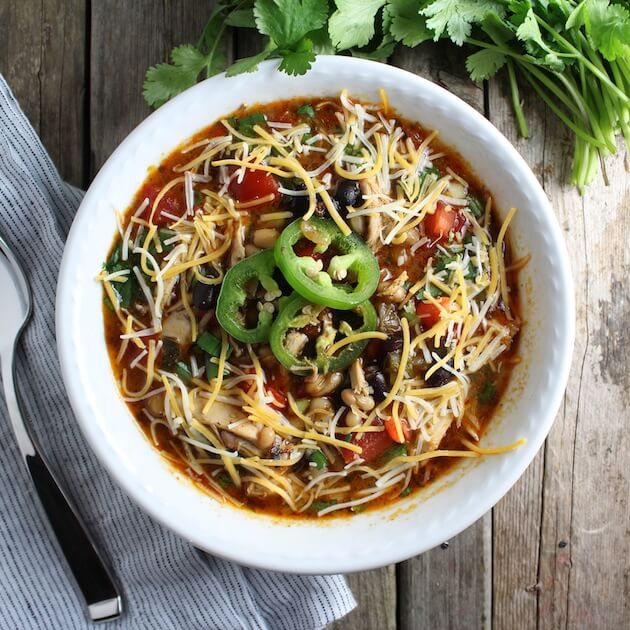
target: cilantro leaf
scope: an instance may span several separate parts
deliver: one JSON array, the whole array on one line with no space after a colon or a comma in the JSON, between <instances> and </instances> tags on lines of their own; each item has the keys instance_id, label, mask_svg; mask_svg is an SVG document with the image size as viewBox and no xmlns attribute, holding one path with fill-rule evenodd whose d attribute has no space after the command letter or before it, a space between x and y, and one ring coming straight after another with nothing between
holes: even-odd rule
<instances>
[{"instance_id":1,"label":"cilantro leaf","mask_svg":"<svg viewBox=\"0 0 630 630\"><path fill-rule=\"evenodd\" d=\"M454 43L461 46L466 38L470 35L473 24L481 23L488 14L495 14L502 18L505 14L505 3L492 0L436 0L419 12L428 19L425 25L434 31L434 41L438 41L445 31Z\"/></svg>"},{"instance_id":2,"label":"cilantro leaf","mask_svg":"<svg viewBox=\"0 0 630 630\"><path fill-rule=\"evenodd\" d=\"M363 49L352 49L351 52L352 56L377 61L385 61L393 52L396 42L393 41L391 37L387 37L375 48L371 50Z\"/></svg>"},{"instance_id":3,"label":"cilantro leaf","mask_svg":"<svg viewBox=\"0 0 630 630\"><path fill-rule=\"evenodd\" d=\"M143 87L143 95L149 106L158 107L174 96L180 93L195 84L199 75L205 64L205 58L193 45L185 45L174 49L171 54L173 64L161 63L148 69Z\"/></svg>"},{"instance_id":4,"label":"cilantro leaf","mask_svg":"<svg viewBox=\"0 0 630 630\"><path fill-rule=\"evenodd\" d=\"M607 60L612 61L623 55L627 55L630 50L630 14L626 8L618 4L610 5L608 0L587 0L586 4L587 10L585 17L586 32L592 44Z\"/></svg>"},{"instance_id":5,"label":"cilantro leaf","mask_svg":"<svg viewBox=\"0 0 630 630\"><path fill-rule=\"evenodd\" d=\"M232 11L227 17L226 22L227 26L246 28L256 28L256 24L253 9L240 9Z\"/></svg>"},{"instance_id":6,"label":"cilantro leaf","mask_svg":"<svg viewBox=\"0 0 630 630\"><path fill-rule=\"evenodd\" d=\"M560 72L564 67L564 63L556 53L544 40L533 9L529 7L516 31L516 37L525 43L527 51L536 56L538 53L537 46L546 53L540 60L552 69Z\"/></svg>"},{"instance_id":7,"label":"cilantro leaf","mask_svg":"<svg viewBox=\"0 0 630 630\"><path fill-rule=\"evenodd\" d=\"M315 60L315 54L313 50L313 44L310 39L304 38L292 49L286 49L278 51L282 58L279 69L290 75L299 75L304 74L310 69L311 65Z\"/></svg>"},{"instance_id":8,"label":"cilantro leaf","mask_svg":"<svg viewBox=\"0 0 630 630\"><path fill-rule=\"evenodd\" d=\"M226 72L226 76L231 77L240 74L253 72L258 69L258 64L268 58L273 53L273 48L267 46L264 50L257 54L252 56L243 58L237 61L228 68Z\"/></svg>"},{"instance_id":9,"label":"cilantro leaf","mask_svg":"<svg viewBox=\"0 0 630 630\"><path fill-rule=\"evenodd\" d=\"M304 116L310 118L315 118L315 110L311 103L306 103L302 105L297 109L297 114L300 116Z\"/></svg>"},{"instance_id":10,"label":"cilantro leaf","mask_svg":"<svg viewBox=\"0 0 630 630\"><path fill-rule=\"evenodd\" d=\"M467 57L466 62L466 67L472 80L477 82L489 79L492 76L506 63L507 59L505 55L501 52L489 49L483 49Z\"/></svg>"},{"instance_id":11,"label":"cilantro leaf","mask_svg":"<svg viewBox=\"0 0 630 630\"><path fill-rule=\"evenodd\" d=\"M301 50L293 47L311 31L319 29L325 24L328 13L327 3L320 0L256 0L254 7L254 14L257 27L260 32L268 36L279 48L292 49L292 53L303 56L301 61L292 60L285 63L293 69L304 67L306 52L303 44ZM307 70L294 73L301 74Z\"/></svg>"},{"instance_id":12,"label":"cilantro leaf","mask_svg":"<svg viewBox=\"0 0 630 630\"><path fill-rule=\"evenodd\" d=\"M386 8L386 13L389 20L389 31L396 41L402 42L405 46L414 47L425 41L429 40L433 38L433 32L426 26L426 17L419 14L419 4L417 0L390 0ZM424 8L429 3L425 1L421 3L420 8Z\"/></svg>"},{"instance_id":13,"label":"cilantro leaf","mask_svg":"<svg viewBox=\"0 0 630 630\"><path fill-rule=\"evenodd\" d=\"M361 47L366 46L375 33L375 17L378 10L385 4L385 0L335 0L337 10L331 15L328 25L331 39L337 50L344 50L355 47Z\"/></svg>"}]
</instances>

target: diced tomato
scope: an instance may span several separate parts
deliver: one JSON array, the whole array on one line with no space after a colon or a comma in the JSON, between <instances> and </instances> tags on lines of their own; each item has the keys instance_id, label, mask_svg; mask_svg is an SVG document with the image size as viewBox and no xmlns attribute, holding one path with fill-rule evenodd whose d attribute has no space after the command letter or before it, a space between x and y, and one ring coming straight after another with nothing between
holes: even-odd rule
<instances>
[{"instance_id":1,"label":"diced tomato","mask_svg":"<svg viewBox=\"0 0 630 630\"><path fill-rule=\"evenodd\" d=\"M390 417L385 420L385 427L386 431L390 437L394 442L401 443L408 442L411 436L411 433L408 422L404 419L400 419L400 423L402 431L402 439L398 433L396 423L393 417Z\"/></svg>"},{"instance_id":2,"label":"diced tomato","mask_svg":"<svg viewBox=\"0 0 630 630\"><path fill-rule=\"evenodd\" d=\"M270 403L273 407L280 408L285 408L288 401L286 395L274 387L267 385L266 390L267 394L271 395L274 400Z\"/></svg>"},{"instance_id":3,"label":"diced tomato","mask_svg":"<svg viewBox=\"0 0 630 630\"><path fill-rule=\"evenodd\" d=\"M229 192L237 201L242 203L249 202L264 198L273 195L273 199L263 202L263 206L271 203L280 197L277 180L273 175L267 172L258 170L246 169L241 182L238 181L238 177L233 178L228 187ZM240 167L232 166L229 170L230 176Z\"/></svg>"},{"instance_id":4,"label":"diced tomato","mask_svg":"<svg viewBox=\"0 0 630 630\"><path fill-rule=\"evenodd\" d=\"M173 216L180 218L186 209L184 200L175 195L171 188L165 195L160 202L153 217L153 223L159 226L163 226L174 222ZM160 186L149 184L142 189L140 197L142 202L145 198L149 200L149 204L140 216L144 219L148 221L152 211L153 203L161 190ZM172 216L163 216L163 212Z\"/></svg>"},{"instance_id":5,"label":"diced tomato","mask_svg":"<svg viewBox=\"0 0 630 630\"><path fill-rule=\"evenodd\" d=\"M441 318L441 311L434 303L420 301L416 303L416 313L420 320L421 325L424 330L427 330L434 326ZM445 308L447 308L449 303L449 298L445 297L441 297L436 300Z\"/></svg>"},{"instance_id":6,"label":"diced tomato","mask_svg":"<svg viewBox=\"0 0 630 630\"><path fill-rule=\"evenodd\" d=\"M461 231L465 223L465 220L459 211L458 211L438 200L435 212L426 216L424 220L424 228L427 235L433 240L446 240L451 231L456 232Z\"/></svg>"},{"instance_id":7,"label":"diced tomato","mask_svg":"<svg viewBox=\"0 0 630 630\"><path fill-rule=\"evenodd\" d=\"M356 433L352 434L351 444L356 444L362 448L362 452L360 455L350 450L343 448L341 450L344 460L347 464L359 458L369 462L375 459L381 455L390 447L394 444L394 443L387 431L382 431L378 432L374 432Z\"/></svg>"}]
</instances>

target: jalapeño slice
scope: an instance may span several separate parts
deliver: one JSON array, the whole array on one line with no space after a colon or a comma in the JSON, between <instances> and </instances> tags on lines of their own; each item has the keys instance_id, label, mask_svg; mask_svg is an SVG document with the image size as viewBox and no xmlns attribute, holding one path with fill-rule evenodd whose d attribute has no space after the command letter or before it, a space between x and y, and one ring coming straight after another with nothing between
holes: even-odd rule
<instances>
[{"instance_id":1,"label":"jalape\u00f1o slice","mask_svg":"<svg viewBox=\"0 0 630 630\"><path fill-rule=\"evenodd\" d=\"M225 331L234 338L244 343L260 343L268 340L274 314L262 309L258 314L257 326L251 328L247 327L245 314L243 310L248 300L253 298L248 293L248 287L254 281L258 281L266 292L273 292L280 296L280 290L273 276L276 267L273 250L269 249L255 254L237 263L226 274L221 286L216 309L216 318Z\"/></svg>"},{"instance_id":2,"label":"jalape\u00f1o slice","mask_svg":"<svg viewBox=\"0 0 630 630\"><path fill-rule=\"evenodd\" d=\"M299 219L287 226L280 236L274 248L276 263L292 288L304 298L310 302L341 310L351 309L369 299L376 289L379 281L379 265L371 250L358 235L353 233L345 237L333 221L313 217L307 222ZM314 243L313 255L298 256L293 247L304 238ZM318 254L325 254L329 248L334 248L335 252L326 270Z\"/></svg>"},{"instance_id":3,"label":"jalape\u00f1o slice","mask_svg":"<svg viewBox=\"0 0 630 630\"><path fill-rule=\"evenodd\" d=\"M376 312L369 299L351 309L362 319L362 325L354 330L346 321L349 308L338 314L343 323L338 329L344 329L344 333L337 329L330 332L324 331L315 342L314 356L300 356L301 351L297 353L288 346L290 333L301 334L324 309L320 306L314 305L297 293L293 293L285 302L272 326L269 340L273 353L281 364L294 373L305 375L312 373L315 367L319 373L342 370L353 362L363 351L368 344L368 340L357 341L345 346L332 355L327 354L326 349L345 336L376 330L379 321ZM328 336L324 344L319 343L324 336ZM304 307L310 307L309 312L304 312Z\"/></svg>"}]
</instances>

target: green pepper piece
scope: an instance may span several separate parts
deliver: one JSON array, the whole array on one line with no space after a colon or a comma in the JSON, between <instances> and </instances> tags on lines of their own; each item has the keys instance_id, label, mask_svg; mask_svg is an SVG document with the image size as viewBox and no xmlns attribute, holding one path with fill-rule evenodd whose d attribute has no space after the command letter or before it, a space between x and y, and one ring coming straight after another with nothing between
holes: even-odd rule
<instances>
[{"instance_id":1,"label":"green pepper piece","mask_svg":"<svg viewBox=\"0 0 630 630\"><path fill-rule=\"evenodd\" d=\"M331 356L327 355L324 348L319 350L314 358L307 358L295 356L286 346L285 341L287 334L293 330L298 330L307 325L308 321L302 313L302 309L310 303L295 292L287 300L272 326L269 339L272 350L279 362L294 373L303 374L311 372L315 366L319 373L342 370L355 360L363 351L368 344L368 340L355 342L343 347L339 352ZM351 332L354 334L376 330L378 321L376 312L370 301L367 300L353 309L363 318L363 326Z\"/></svg>"},{"instance_id":2,"label":"green pepper piece","mask_svg":"<svg viewBox=\"0 0 630 630\"><path fill-rule=\"evenodd\" d=\"M380 273L378 262L370 249L359 236L353 233L345 237L333 221L312 217L307 224L317 232L318 240L314 252L319 253L327 250L329 246L334 246L340 253L332 258L327 271L321 270L321 262L310 256L298 256L293 249L294 245L305 236L303 230L303 221L300 219L287 226L280 236L274 248L276 263L293 289L308 301L340 310L350 310L371 297L377 287ZM356 286L349 291L347 285L342 283L347 278L348 272L352 272L357 278Z\"/></svg>"},{"instance_id":3,"label":"green pepper piece","mask_svg":"<svg viewBox=\"0 0 630 630\"><path fill-rule=\"evenodd\" d=\"M273 249L260 252L241 261L232 267L226 274L221 286L216 309L216 316L219 323L226 332L237 340L247 343L260 343L268 340L273 320L273 314L263 310L258 315L258 322L255 328L246 328L241 310L248 298L247 291L247 285L253 280L258 280L265 290L271 292L278 292L279 288L273 277L276 266Z\"/></svg>"}]
</instances>

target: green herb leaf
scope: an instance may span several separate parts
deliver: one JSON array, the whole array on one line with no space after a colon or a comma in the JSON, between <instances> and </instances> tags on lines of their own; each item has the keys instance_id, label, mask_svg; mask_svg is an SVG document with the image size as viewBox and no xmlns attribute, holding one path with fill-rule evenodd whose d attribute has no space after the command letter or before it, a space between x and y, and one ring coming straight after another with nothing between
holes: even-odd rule
<instances>
[{"instance_id":1,"label":"green herb leaf","mask_svg":"<svg viewBox=\"0 0 630 630\"><path fill-rule=\"evenodd\" d=\"M253 8L247 9L238 9L231 12L226 19L226 24L231 27L252 28L256 28L256 23Z\"/></svg>"},{"instance_id":2,"label":"green herb leaf","mask_svg":"<svg viewBox=\"0 0 630 630\"><path fill-rule=\"evenodd\" d=\"M149 106L158 107L174 96L195 84L203 64L201 63L197 70L191 69L190 65L184 66L175 63L176 51L179 49L174 49L172 53L173 64L162 63L152 67L147 72L143 88L143 95ZM181 57L190 58L196 57L199 62L204 56L191 45L178 47L187 51L180 51Z\"/></svg>"},{"instance_id":3,"label":"green herb leaf","mask_svg":"<svg viewBox=\"0 0 630 630\"><path fill-rule=\"evenodd\" d=\"M244 135L250 137L254 135L253 127L257 125L265 125L267 120L265 115L259 112L240 119L230 119L229 123Z\"/></svg>"},{"instance_id":4,"label":"green herb leaf","mask_svg":"<svg viewBox=\"0 0 630 630\"><path fill-rule=\"evenodd\" d=\"M477 197L471 195L467 199L468 203L468 207L473 216L478 219L482 217L485 213L485 207Z\"/></svg>"},{"instance_id":5,"label":"green herb leaf","mask_svg":"<svg viewBox=\"0 0 630 630\"><path fill-rule=\"evenodd\" d=\"M260 32L270 37L278 48L291 49L308 33L324 26L327 16L327 3L320 0L256 0L254 7L254 14L257 27Z\"/></svg>"},{"instance_id":6,"label":"green herb leaf","mask_svg":"<svg viewBox=\"0 0 630 630\"><path fill-rule=\"evenodd\" d=\"M507 58L503 53L489 49L483 49L467 57L466 66L472 80L477 82L489 79L506 63Z\"/></svg>"},{"instance_id":7,"label":"green herb leaf","mask_svg":"<svg viewBox=\"0 0 630 630\"><path fill-rule=\"evenodd\" d=\"M426 17L419 14L419 8L425 8L430 2L418 2L418 0L390 0L387 5L385 10L389 21L389 31L395 40L401 42L405 45L410 47L414 47L433 38L433 31L428 28L426 24Z\"/></svg>"},{"instance_id":8,"label":"green herb leaf","mask_svg":"<svg viewBox=\"0 0 630 630\"><path fill-rule=\"evenodd\" d=\"M292 49L283 49L279 51L282 59L279 69L290 75L298 75L305 74L311 68L311 64L315 61L315 54L313 50L313 44L310 39L304 38Z\"/></svg>"},{"instance_id":9,"label":"green herb leaf","mask_svg":"<svg viewBox=\"0 0 630 630\"><path fill-rule=\"evenodd\" d=\"M433 40L437 41L446 31L454 43L461 46L466 38L470 36L473 24L481 23L487 14L495 14L501 17L505 16L505 3L491 0L435 0L419 12L428 19L425 26L434 31Z\"/></svg>"},{"instance_id":10,"label":"green herb leaf","mask_svg":"<svg viewBox=\"0 0 630 630\"><path fill-rule=\"evenodd\" d=\"M335 0L337 9L330 18L328 26L331 39L337 50L344 50L355 47L363 47L371 40L375 33L375 16L379 9L385 4L385 0Z\"/></svg>"},{"instance_id":11,"label":"green herb leaf","mask_svg":"<svg viewBox=\"0 0 630 630\"><path fill-rule=\"evenodd\" d=\"M218 357L220 354L222 343L220 339L208 331L204 331L197 339L196 344L199 348L211 356Z\"/></svg>"},{"instance_id":12,"label":"green herb leaf","mask_svg":"<svg viewBox=\"0 0 630 630\"><path fill-rule=\"evenodd\" d=\"M408 486L403 490L401 491L399 495L401 497L405 497L412 493L412 488L409 486Z\"/></svg>"},{"instance_id":13,"label":"green herb leaf","mask_svg":"<svg viewBox=\"0 0 630 630\"><path fill-rule=\"evenodd\" d=\"M478 399L480 403L486 404L490 403L495 399L496 395L496 387L494 383L488 380L483 386L481 390L478 395Z\"/></svg>"},{"instance_id":14,"label":"green herb leaf","mask_svg":"<svg viewBox=\"0 0 630 630\"><path fill-rule=\"evenodd\" d=\"M268 58L272 54L273 48L266 48L262 52L252 56L243 58L237 61L228 68L226 72L226 76L231 77L240 74L253 72L257 70L260 63Z\"/></svg>"},{"instance_id":15,"label":"green herb leaf","mask_svg":"<svg viewBox=\"0 0 630 630\"><path fill-rule=\"evenodd\" d=\"M193 377L192 373L187 363L182 361L178 361L175 366L176 373L186 386L191 382Z\"/></svg>"},{"instance_id":16,"label":"green herb leaf","mask_svg":"<svg viewBox=\"0 0 630 630\"><path fill-rule=\"evenodd\" d=\"M331 500L329 501L315 501L310 505L310 510L314 512L318 512L329 507L337 504L337 500Z\"/></svg>"},{"instance_id":17,"label":"green herb leaf","mask_svg":"<svg viewBox=\"0 0 630 630\"><path fill-rule=\"evenodd\" d=\"M322 451L318 449L313 449L308 455L308 461L314 464L317 469L320 470L328 466L328 461L326 457Z\"/></svg>"},{"instance_id":18,"label":"green herb leaf","mask_svg":"<svg viewBox=\"0 0 630 630\"><path fill-rule=\"evenodd\" d=\"M298 115L310 118L315 118L315 109L309 102L298 107L297 112Z\"/></svg>"},{"instance_id":19,"label":"green herb leaf","mask_svg":"<svg viewBox=\"0 0 630 630\"><path fill-rule=\"evenodd\" d=\"M609 4L608 0L586 0L587 11L585 21L587 34L594 47L609 61L613 61L622 56L627 60L630 52L630 14L627 8L619 4Z\"/></svg>"}]
</instances>

